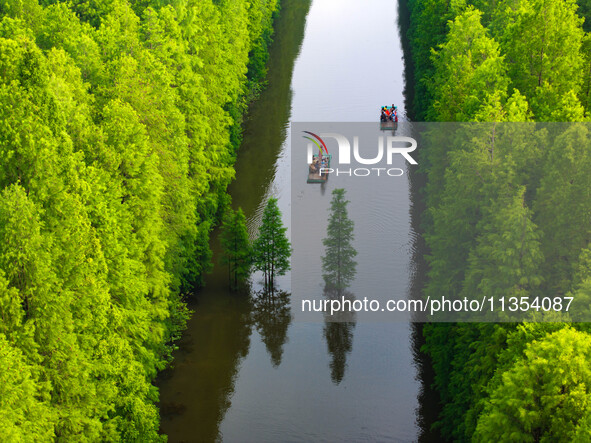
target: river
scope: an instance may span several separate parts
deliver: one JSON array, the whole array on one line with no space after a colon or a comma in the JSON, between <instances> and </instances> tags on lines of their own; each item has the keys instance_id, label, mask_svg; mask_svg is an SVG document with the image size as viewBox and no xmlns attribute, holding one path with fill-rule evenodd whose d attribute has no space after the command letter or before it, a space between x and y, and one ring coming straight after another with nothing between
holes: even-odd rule
<instances>
[{"instance_id":1,"label":"river","mask_svg":"<svg viewBox=\"0 0 591 443\"><path fill-rule=\"evenodd\" d=\"M216 441L430 441L433 437L428 430L435 400L425 387L430 374L420 355L420 327L407 321L329 323L297 321L296 306L287 299L270 310L250 298L227 292L227 269L217 265L191 308L195 311L175 353L174 367L164 372L159 379L162 430L172 442ZM404 63L398 16L401 10L395 0L284 0L269 60L268 86L250 108L236 167L236 178L229 190L235 207L243 207L251 233L255 233L268 196L277 197L290 232L291 189L290 122L375 122L379 105L396 102L404 121ZM420 287L422 245L413 211L417 180L410 176L397 185L397 237L389 239L398 246L396 291L412 296ZM289 275L278 279L281 287L289 290ZM213 240L214 255L219 258L219 245Z\"/></svg>"}]
</instances>

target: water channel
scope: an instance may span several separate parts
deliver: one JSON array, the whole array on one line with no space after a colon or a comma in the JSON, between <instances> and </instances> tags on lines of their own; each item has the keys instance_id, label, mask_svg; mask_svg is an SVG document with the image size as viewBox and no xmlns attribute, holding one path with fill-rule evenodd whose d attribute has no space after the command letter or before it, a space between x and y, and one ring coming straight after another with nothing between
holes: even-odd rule
<instances>
[{"instance_id":1,"label":"water channel","mask_svg":"<svg viewBox=\"0 0 591 443\"><path fill-rule=\"evenodd\" d=\"M336 325L298 321L293 312L299 308L286 299L269 311L252 298L227 292L227 269L218 265L191 307L195 312L175 354L174 367L166 371L159 380L162 430L172 442L222 441L434 441L428 429L433 401L425 387L428 373L418 352L421 342L420 326L408 322L360 321ZM236 178L229 190L234 206L244 209L251 233L255 233L268 196L276 196L290 231L290 122L376 122L379 105L396 103L404 121L404 62L398 17L402 10L395 0L285 0L278 20L269 63L268 87L251 107L245 125L244 141L236 165ZM397 247L395 264L400 275L395 290L410 295L420 289L421 242L413 216L414 186L412 175L396 185L398 237L390 239ZM279 285L289 291L289 275L280 279ZM213 241L214 253L219 257L219 246Z\"/></svg>"}]
</instances>

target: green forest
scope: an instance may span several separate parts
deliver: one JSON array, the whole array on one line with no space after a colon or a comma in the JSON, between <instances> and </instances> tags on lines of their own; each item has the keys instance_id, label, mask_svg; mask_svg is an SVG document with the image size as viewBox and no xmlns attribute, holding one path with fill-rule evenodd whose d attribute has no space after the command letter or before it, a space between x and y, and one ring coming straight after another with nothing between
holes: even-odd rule
<instances>
[{"instance_id":1,"label":"green forest","mask_svg":"<svg viewBox=\"0 0 591 443\"><path fill-rule=\"evenodd\" d=\"M151 381L170 361L174 343L190 315L184 299L203 284L203 275L211 268L210 231L221 218L228 201L225 191L234 174L233 165L241 136L242 115L264 85L273 19L278 10L277 0L177 0L173 1L97 0L1 0L0 7L0 433L3 441L158 441L167 439L159 434L158 391Z\"/></svg>"},{"instance_id":2,"label":"green forest","mask_svg":"<svg viewBox=\"0 0 591 443\"><path fill-rule=\"evenodd\" d=\"M591 145L588 122L591 105L591 4L585 0L514 0L484 1L410 0L410 46L413 68L411 109L417 120L439 122L484 122L473 131L466 125L466 138L450 147L434 144L423 150L420 164L426 180L423 197L427 208L421 219L429 252L425 296L573 296L579 312L589 312L591 297ZM430 358L435 376L434 384L441 406L436 429L448 441L499 441L542 442L591 441L591 326L559 313L538 322L474 323L433 323L424 325L425 351ZM578 122L560 126L545 125L538 122ZM508 125L503 122L525 122L521 125Z\"/></svg>"},{"instance_id":3,"label":"green forest","mask_svg":"<svg viewBox=\"0 0 591 443\"><path fill-rule=\"evenodd\" d=\"M258 239L251 244L242 210L231 211L227 187L232 182L245 112L264 86L274 19L279 13L279 0L69 0L0 0L0 436L2 441L162 441L155 376L172 362L172 351L191 314L186 303L212 268L211 233L219 224L230 289L237 290L253 269L264 274L266 291L274 292L274 277L288 272L290 247L275 198L268 201ZM420 154L420 176L424 177L422 226L428 250L425 297L574 297L573 313L532 314L530 322L425 323L423 352L430 358L440 407L435 429L445 441L591 442L591 323L576 322L591 316L591 0L406 0L409 11L410 87L407 111L416 121L471 123L449 146L436 133ZM257 324L283 323L278 337L260 328L275 367L280 364L283 345L291 317L286 294L280 292L273 310L258 299ZM345 356L352 347L352 322L326 325L323 334L341 337ZM353 238L353 224L347 219L345 195L336 193L332 208L346 236ZM345 252L350 276L337 275L337 289L343 289L355 272L354 249ZM325 282L336 280L330 268L333 237L325 238ZM339 383L344 377L345 360L333 357L331 378Z\"/></svg>"}]
</instances>

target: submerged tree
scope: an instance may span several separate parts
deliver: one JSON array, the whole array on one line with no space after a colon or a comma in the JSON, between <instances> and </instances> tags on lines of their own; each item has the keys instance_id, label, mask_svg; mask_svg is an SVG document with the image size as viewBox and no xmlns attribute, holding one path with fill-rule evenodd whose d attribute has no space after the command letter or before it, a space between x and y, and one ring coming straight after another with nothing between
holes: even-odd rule
<instances>
[{"instance_id":1,"label":"submerged tree","mask_svg":"<svg viewBox=\"0 0 591 443\"><path fill-rule=\"evenodd\" d=\"M356 273L356 263L353 259L358 253L352 246L354 223L348 216L347 205L349 201L345 199L345 189L333 189L327 235L323 242L325 249L325 254L322 258L322 267L325 284L324 295L327 300L333 300L342 297L347 299L352 303L355 299L354 295L344 291L350 284ZM323 333L332 359L330 363L331 379L335 384L339 384L345 376L347 355L352 351L353 331L355 324L355 313L343 310L330 315L325 313L325 322Z\"/></svg>"},{"instance_id":2,"label":"submerged tree","mask_svg":"<svg viewBox=\"0 0 591 443\"><path fill-rule=\"evenodd\" d=\"M227 211L223 222L221 236L221 243L224 251L222 261L223 263L228 265L230 289L237 290L239 283L248 277L251 267L251 258L250 260L251 247L246 225L246 220L243 212L240 207L236 212L231 209Z\"/></svg>"},{"instance_id":3,"label":"submerged tree","mask_svg":"<svg viewBox=\"0 0 591 443\"><path fill-rule=\"evenodd\" d=\"M356 263L353 258L358 254L351 244L354 238L354 222L348 217L347 206L349 201L345 199L345 190L341 188L333 190L331 204L331 212L327 232L327 237L322 241L325 248L325 254L322 258L322 264L323 276L327 288L341 290L349 286L356 273Z\"/></svg>"},{"instance_id":4,"label":"submerged tree","mask_svg":"<svg viewBox=\"0 0 591 443\"><path fill-rule=\"evenodd\" d=\"M271 198L268 202L263 214L262 224L259 229L259 235L253 245L253 252L252 256L255 269L264 273L265 292L274 292L274 279L276 275L284 275L290 268L291 245L285 234L287 229L283 225L280 211L278 207L276 198Z\"/></svg>"}]
</instances>

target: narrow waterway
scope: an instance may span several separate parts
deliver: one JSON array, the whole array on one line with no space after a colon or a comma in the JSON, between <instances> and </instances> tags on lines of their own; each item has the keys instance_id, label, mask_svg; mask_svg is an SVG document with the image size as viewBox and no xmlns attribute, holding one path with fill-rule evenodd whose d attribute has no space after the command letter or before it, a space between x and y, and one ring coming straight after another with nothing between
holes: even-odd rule
<instances>
[{"instance_id":1,"label":"narrow waterway","mask_svg":"<svg viewBox=\"0 0 591 443\"><path fill-rule=\"evenodd\" d=\"M420 384L426 373L418 354L420 329L408 322L311 323L298 321L288 297L269 308L251 298L227 292L227 269L217 266L192 308L195 312L175 354L175 365L159 379L162 431L173 441L416 441L427 437L429 401ZM396 0L284 0L270 57L268 86L250 110L236 168L237 176L230 189L234 207L242 207L254 234L268 196L277 197L290 232L291 189L290 122L375 122L379 105L396 102L404 120L404 63L398 23L399 8ZM398 182L395 189L397 237L388 239L396 246L396 285L391 291L412 296L420 287L420 267L416 263L422 252L413 213L413 177ZM290 292L289 274L278 281L281 287Z\"/></svg>"}]
</instances>

